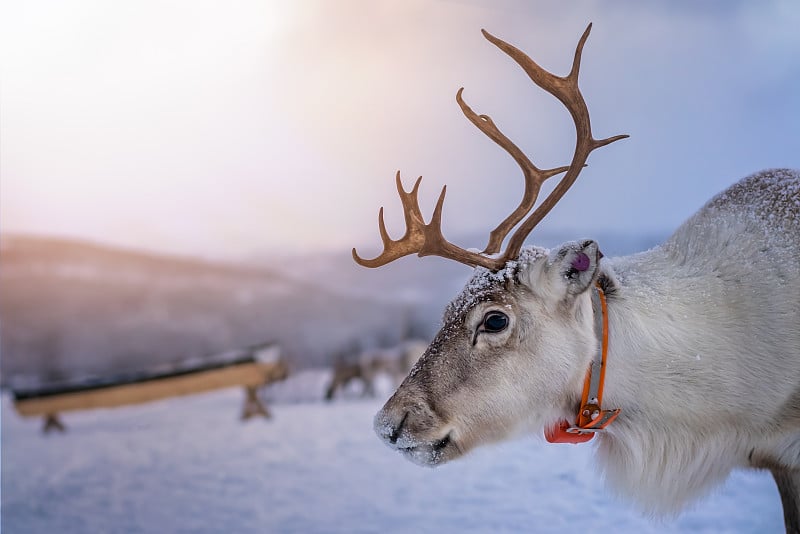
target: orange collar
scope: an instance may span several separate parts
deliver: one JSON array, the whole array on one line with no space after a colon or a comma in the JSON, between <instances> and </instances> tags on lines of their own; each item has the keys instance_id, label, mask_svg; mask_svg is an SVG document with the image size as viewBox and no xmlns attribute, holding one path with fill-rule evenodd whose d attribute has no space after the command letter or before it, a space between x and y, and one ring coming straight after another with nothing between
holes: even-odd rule
<instances>
[{"instance_id":1,"label":"orange collar","mask_svg":"<svg viewBox=\"0 0 800 534\"><path fill-rule=\"evenodd\" d=\"M570 424L567 420L562 420L549 428L545 429L545 437L549 443L582 443L591 440L597 431L605 429L620 413L621 409L605 410L601 408L605 371L608 349L608 322L606 300L603 290L597 284L592 293L592 301L595 312L595 332L600 342L599 350L592 361L586 376L580 405L575 424Z\"/></svg>"}]
</instances>

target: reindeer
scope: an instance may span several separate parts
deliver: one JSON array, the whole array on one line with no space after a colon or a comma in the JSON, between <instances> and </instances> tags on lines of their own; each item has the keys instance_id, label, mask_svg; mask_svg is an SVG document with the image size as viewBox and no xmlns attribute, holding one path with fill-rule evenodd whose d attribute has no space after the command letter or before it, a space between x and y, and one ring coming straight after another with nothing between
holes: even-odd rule
<instances>
[{"instance_id":1,"label":"reindeer","mask_svg":"<svg viewBox=\"0 0 800 534\"><path fill-rule=\"evenodd\" d=\"M489 234L488 246L481 252L463 249L445 240L441 228L444 188L427 224L418 205L419 178L409 193L403 188L398 171L396 180L407 226L404 237L394 241L386 231L381 207L378 223L384 249L378 257L364 260L353 248L355 262L375 268L412 253L449 258L475 268L464 290L446 307L441 330L391 398L375 416L375 432L389 446L420 465L435 466L460 457L477 446L543 428L548 441L579 443L596 436L597 463L611 486L652 513L672 513L725 479L734 468L769 469L778 486L788 532L800 532L800 217L800 171L770 169L748 176L710 200L663 244L651 250L625 257L604 258L597 242L587 239L566 243L552 250L522 245L527 236L573 184L592 151L628 136L593 139L587 106L577 84L581 55L591 24L579 40L569 74L561 78L545 70L520 50L484 31L483 35L520 65L534 83L561 101L571 113L578 136L570 165L548 170L539 169L486 115L478 115L463 101L461 88L455 97L465 116L518 163L526 181L521 204ZM540 187L548 178L565 173L550 195L534 210ZM503 253L500 247L516 226Z\"/></svg>"},{"instance_id":2,"label":"reindeer","mask_svg":"<svg viewBox=\"0 0 800 534\"><path fill-rule=\"evenodd\" d=\"M339 353L334 361L332 378L326 389L324 397L326 401L332 401L338 390L344 390L351 381L358 380L363 384L362 396L375 397L375 381L378 375L385 374L393 381L395 386L401 382L410 369L424 352L428 344L415 339L409 339L397 346L387 349L375 349L357 354L353 351L349 352L345 351Z\"/></svg>"}]
</instances>

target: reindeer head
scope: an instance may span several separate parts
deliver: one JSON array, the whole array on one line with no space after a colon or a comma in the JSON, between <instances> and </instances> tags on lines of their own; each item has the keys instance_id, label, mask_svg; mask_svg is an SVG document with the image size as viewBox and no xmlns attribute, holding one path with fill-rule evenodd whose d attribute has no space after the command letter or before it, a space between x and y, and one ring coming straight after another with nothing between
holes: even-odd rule
<instances>
[{"instance_id":1,"label":"reindeer head","mask_svg":"<svg viewBox=\"0 0 800 534\"><path fill-rule=\"evenodd\" d=\"M440 232L444 188L429 223L424 222L417 199L421 177L409 193L403 189L398 171L396 182L405 213L406 233L399 241L389 238L380 208L379 225L384 251L376 259L364 260L353 250L354 261L368 267L377 267L409 254L444 256L477 268L468 284L446 309L441 330L400 387L375 417L375 430L384 441L420 464L435 465L459 456L479 444L502 439L515 432L553 422L564 417L576 402L597 342L594 335L592 303L588 291L599 276L600 252L594 241L568 243L551 252L538 248L522 248L525 238L575 181L592 150L628 136L620 135L600 140L592 138L588 109L577 85L582 50L591 28L590 24L578 43L570 73L562 78L546 71L518 49L484 31L484 36L518 63L535 83L556 97L570 110L578 136L571 165L545 171L538 168L499 130L489 116L475 114L463 100L461 88L455 98L467 118L515 159L525 176L525 191L520 205L491 233L484 252L473 252L449 243ZM530 215L544 180L566 172L551 194ZM516 226L504 253L498 253L504 240Z\"/></svg>"}]
</instances>

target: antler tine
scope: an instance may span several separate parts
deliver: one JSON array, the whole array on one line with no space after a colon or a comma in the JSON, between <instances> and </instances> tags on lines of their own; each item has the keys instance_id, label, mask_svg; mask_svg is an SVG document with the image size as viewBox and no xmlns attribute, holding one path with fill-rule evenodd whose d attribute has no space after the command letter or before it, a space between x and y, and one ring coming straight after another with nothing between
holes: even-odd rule
<instances>
[{"instance_id":1,"label":"antler tine","mask_svg":"<svg viewBox=\"0 0 800 534\"><path fill-rule=\"evenodd\" d=\"M570 167L566 166L553 169L543 170L535 166L519 147L503 134L488 115L478 115L467 105L462 96L463 87L457 91L456 100L464 115L482 132L504 150L515 160L522 170L525 180L523 196L517 208L490 233L488 244L484 250L483 254L494 254L499 252L503 241L508 234L525 216L533 207L537 199L542 184L548 178L567 171Z\"/></svg>"},{"instance_id":2,"label":"antler tine","mask_svg":"<svg viewBox=\"0 0 800 534\"><path fill-rule=\"evenodd\" d=\"M386 229L383 214L383 207L380 207L378 221L380 234L384 249L380 255L372 259L361 258L354 247L352 251L353 259L360 265L373 268L382 266L407 255L415 253L419 256L435 255L454 260L472 266L481 266L495 270L501 267L500 260L491 258L463 249L448 242L443 236L441 230L441 221L443 205L446 192L446 185L441 191L430 223L425 224L418 202L418 191L422 178L418 178L410 192L404 191L399 170L396 175L396 185L403 206L406 229L405 235L397 240L392 240Z\"/></svg>"},{"instance_id":3,"label":"antler tine","mask_svg":"<svg viewBox=\"0 0 800 534\"><path fill-rule=\"evenodd\" d=\"M406 229L405 235L398 240L392 240L386 229L383 212L384 208L380 208L378 218L379 230L384 249L378 257L371 259L364 259L359 256L355 248L352 249L353 258L359 264L366 267L379 267L406 255L416 252L423 246L424 234L421 230L424 222L418 203L418 190L422 177L418 178L411 190L407 193L403 188L400 176L400 171L396 173L396 186L403 206Z\"/></svg>"},{"instance_id":4,"label":"antler tine","mask_svg":"<svg viewBox=\"0 0 800 534\"><path fill-rule=\"evenodd\" d=\"M583 47L592 27L590 23L578 42L570 72L566 77L557 76L545 70L522 51L482 29L483 36L498 47L520 65L534 83L560 100L570 113L576 128L576 145L573 157L566 174L552 192L532 214L522 223L509 240L508 247L503 255L506 260L515 258L519 254L525 239L532 230L555 205L576 180L591 152L595 149L629 136L619 135L596 141L592 136L589 114L585 101L578 87L578 78Z\"/></svg>"}]
</instances>

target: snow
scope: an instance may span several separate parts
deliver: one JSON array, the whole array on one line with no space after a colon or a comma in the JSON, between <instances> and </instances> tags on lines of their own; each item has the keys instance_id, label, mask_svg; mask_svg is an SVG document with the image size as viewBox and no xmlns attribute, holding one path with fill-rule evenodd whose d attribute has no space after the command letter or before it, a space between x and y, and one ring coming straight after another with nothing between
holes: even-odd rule
<instances>
[{"instance_id":1,"label":"snow","mask_svg":"<svg viewBox=\"0 0 800 534\"><path fill-rule=\"evenodd\" d=\"M504 283L513 279L520 266L530 264L548 255L550 251L544 248L533 246L522 247L518 259L507 262L505 267L497 271L492 271L483 267L476 267L471 277L462 290L447 307L444 313L445 317L453 317L461 315L473 307L475 303L486 299L487 295L494 291Z\"/></svg>"},{"instance_id":2,"label":"snow","mask_svg":"<svg viewBox=\"0 0 800 534\"><path fill-rule=\"evenodd\" d=\"M778 493L767 473L736 472L725 485L676 519L650 519L606 492L592 464L592 445L551 445L532 437L481 449L460 460L435 469L417 467L383 445L373 433L372 420L381 400L350 400L332 403L272 404L273 420L238 421L243 392L227 390L126 408L64 414L67 433L44 436L40 433L41 420L19 418L7 395L2 398L2 530L8 533L178 532L332 532L562 532L569 527L597 532L782 532L783 525Z\"/></svg>"}]
</instances>

